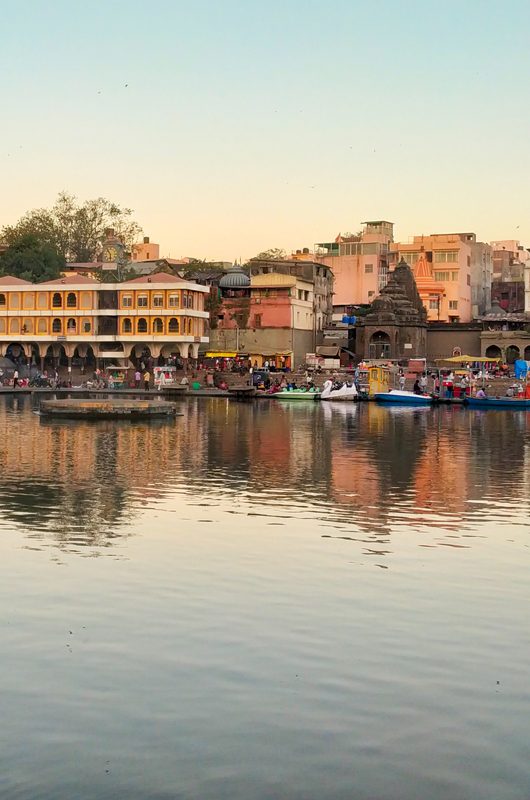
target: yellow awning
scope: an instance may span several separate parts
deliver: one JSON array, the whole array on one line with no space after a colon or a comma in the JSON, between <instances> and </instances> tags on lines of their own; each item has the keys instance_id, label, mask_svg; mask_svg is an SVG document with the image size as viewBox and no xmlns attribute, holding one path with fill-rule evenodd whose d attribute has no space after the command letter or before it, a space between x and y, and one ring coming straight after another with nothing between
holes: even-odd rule
<instances>
[{"instance_id":1,"label":"yellow awning","mask_svg":"<svg viewBox=\"0 0 530 800\"><path fill-rule=\"evenodd\" d=\"M205 356L209 358L234 358L238 355L237 354L236 352L206 352Z\"/></svg>"},{"instance_id":2,"label":"yellow awning","mask_svg":"<svg viewBox=\"0 0 530 800\"><path fill-rule=\"evenodd\" d=\"M499 358L483 357L476 356L462 355L460 356L453 356L444 358L440 358L436 359L436 362L459 363L482 363L499 362L503 360Z\"/></svg>"}]
</instances>

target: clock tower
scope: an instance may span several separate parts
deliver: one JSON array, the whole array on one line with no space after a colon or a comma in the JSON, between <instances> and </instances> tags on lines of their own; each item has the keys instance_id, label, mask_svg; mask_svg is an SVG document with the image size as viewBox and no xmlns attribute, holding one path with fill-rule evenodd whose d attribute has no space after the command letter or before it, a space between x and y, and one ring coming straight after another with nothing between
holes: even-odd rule
<instances>
[{"instance_id":1,"label":"clock tower","mask_svg":"<svg viewBox=\"0 0 530 800\"><path fill-rule=\"evenodd\" d=\"M115 234L114 229L110 228L105 230L105 237L103 240L101 248L101 260L103 264L102 268L111 270L116 269L119 262L122 262L125 254L125 248L122 242Z\"/></svg>"}]
</instances>

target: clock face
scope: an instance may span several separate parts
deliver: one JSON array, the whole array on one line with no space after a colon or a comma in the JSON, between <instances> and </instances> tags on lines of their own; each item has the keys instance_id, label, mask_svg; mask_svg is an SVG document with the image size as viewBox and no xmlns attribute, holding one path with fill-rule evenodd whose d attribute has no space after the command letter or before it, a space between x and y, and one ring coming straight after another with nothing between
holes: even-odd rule
<instances>
[{"instance_id":1,"label":"clock face","mask_svg":"<svg viewBox=\"0 0 530 800\"><path fill-rule=\"evenodd\" d=\"M103 253L103 261L106 263L114 262L117 261L117 250L113 247L106 247Z\"/></svg>"}]
</instances>

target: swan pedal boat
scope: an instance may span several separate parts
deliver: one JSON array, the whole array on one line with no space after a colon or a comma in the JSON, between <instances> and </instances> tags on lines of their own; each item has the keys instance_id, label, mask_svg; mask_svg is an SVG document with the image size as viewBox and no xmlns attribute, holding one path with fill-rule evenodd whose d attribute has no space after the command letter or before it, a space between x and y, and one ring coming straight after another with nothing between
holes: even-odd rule
<instances>
[{"instance_id":1,"label":"swan pedal boat","mask_svg":"<svg viewBox=\"0 0 530 800\"><path fill-rule=\"evenodd\" d=\"M433 404L433 397L429 395L422 395L403 390L392 389L387 392L380 392L373 395L378 402L390 403L394 404L396 403L408 405L424 406Z\"/></svg>"},{"instance_id":2,"label":"swan pedal boat","mask_svg":"<svg viewBox=\"0 0 530 800\"><path fill-rule=\"evenodd\" d=\"M351 401L356 400L358 396L358 392L355 385L347 386L345 382L338 389L333 389L333 382L330 380L326 380L319 398L322 400L343 401Z\"/></svg>"}]
</instances>

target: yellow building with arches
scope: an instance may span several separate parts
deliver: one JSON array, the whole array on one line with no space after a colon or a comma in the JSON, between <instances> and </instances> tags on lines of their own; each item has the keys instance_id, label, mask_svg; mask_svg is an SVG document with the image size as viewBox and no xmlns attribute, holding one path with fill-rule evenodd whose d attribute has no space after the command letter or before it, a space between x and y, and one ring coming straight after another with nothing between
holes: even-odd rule
<instances>
[{"instance_id":1,"label":"yellow building with arches","mask_svg":"<svg viewBox=\"0 0 530 800\"><path fill-rule=\"evenodd\" d=\"M184 359L197 358L200 343L208 344L208 318L204 298L209 292L208 288L174 275L160 273L115 284L99 282L89 277L76 274L37 284L10 276L0 277L0 355L22 355L36 363L51 355L56 359L63 355L70 361L74 356L84 359L91 354L95 360L105 358L124 363L133 360L148 351L152 357L177 355Z\"/></svg>"}]
</instances>

